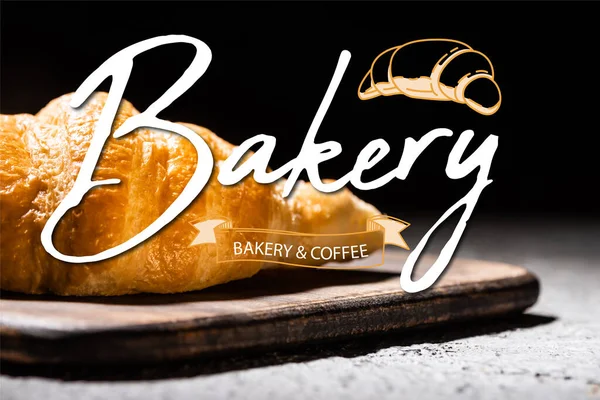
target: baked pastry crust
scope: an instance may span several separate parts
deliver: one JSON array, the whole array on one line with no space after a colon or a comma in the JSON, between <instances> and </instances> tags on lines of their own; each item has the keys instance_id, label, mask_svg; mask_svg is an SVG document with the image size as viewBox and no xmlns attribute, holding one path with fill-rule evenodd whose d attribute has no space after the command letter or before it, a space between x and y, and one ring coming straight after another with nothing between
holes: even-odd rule
<instances>
[{"instance_id":1,"label":"baked pastry crust","mask_svg":"<svg viewBox=\"0 0 600 400\"><path fill-rule=\"evenodd\" d=\"M37 114L0 115L0 209L1 213L0 240L0 282L1 289L29 293L55 293L61 295L119 295L143 292L168 293L191 291L254 275L266 264L259 262L235 262L216 264L216 246L189 246L197 233L191 222L217 216L229 218L234 226L283 230L312 233L342 233L364 230L367 218L380 213L374 207L360 200L346 189L333 194L318 193L309 183L300 182L291 197L282 198L280 184L266 185L258 184L250 176L234 186L223 186L217 180L219 161L226 159L235 147L207 129L191 124L184 124L201 136L211 149L215 160L215 168L208 184L191 205L172 222L144 243L114 258L90 264L69 264L53 258L43 248L40 238L42 227L73 185L106 99L107 93L96 93L78 110L69 107L70 94L53 100ZM194 147L179 135L147 129L139 129L123 138L107 140L93 180L119 178L120 184L93 188L79 205L67 213L55 229L53 240L57 249L64 254L79 256L95 254L124 242L148 226L176 199L195 170L197 157ZM127 118L139 113L129 102L123 101L113 127L118 128ZM369 249L377 248L377 243L370 243Z\"/></svg>"}]
</instances>

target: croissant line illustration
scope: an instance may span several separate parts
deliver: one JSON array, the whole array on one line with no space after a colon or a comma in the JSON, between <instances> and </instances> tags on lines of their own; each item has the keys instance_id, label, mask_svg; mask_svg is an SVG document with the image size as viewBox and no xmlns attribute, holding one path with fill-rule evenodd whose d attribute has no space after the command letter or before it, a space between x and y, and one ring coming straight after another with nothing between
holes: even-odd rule
<instances>
[{"instance_id":1,"label":"croissant line illustration","mask_svg":"<svg viewBox=\"0 0 600 400\"><path fill-rule=\"evenodd\" d=\"M433 38L435 39L420 39L387 49L376 57L358 87L358 97L362 100L369 100L381 96L403 95L415 99L442 101L450 101L466 105L471 109L482 115L491 115L497 112L500 107L502 99L501 91L495 80L495 74L493 65L488 57L483 53L474 49L466 43L457 40L449 39ZM413 78L401 76L394 76L392 69L399 51L409 46L427 42L442 42L453 43L458 45L440 57L428 75ZM477 69L462 76L454 87L448 86L441 82L442 74L451 63L458 58L468 54L475 55L485 61L488 69ZM475 81L484 79L490 82L495 86L498 96L498 101L492 107L486 107L474 100L465 96L465 92L468 86ZM390 51L391 54L387 68L387 82L376 82L373 73L375 67ZM366 90L361 91L368 79L370 84Z\"/></svg>"}]
</instances>

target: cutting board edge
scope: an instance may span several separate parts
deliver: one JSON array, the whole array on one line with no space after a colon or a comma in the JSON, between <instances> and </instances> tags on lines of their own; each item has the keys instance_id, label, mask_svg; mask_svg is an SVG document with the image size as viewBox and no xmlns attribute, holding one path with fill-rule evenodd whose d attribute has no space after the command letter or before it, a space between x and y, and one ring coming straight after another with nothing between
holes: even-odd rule
<instances>
[{"instance_id":1,"label":"cutting board edge","mask_svg":"<svg viewBox=\"0 0 600 400\"><path fill-rule=\"evenodd\" d=\"M326 340L332 340L373 333L408 329L419 326L437 325L450 322L522 312L536 303L541 286L536 276L528 272L516 278L512 284L492 290L488 287L481 291L475 290L468 296L461 292L399 302L383 307L379 304L358 313L349 309L342 309L335 312L322 310L320 315L300 315L259 320L239 326L232 325L221 327L200 327L184 330L163 329L145 333L141 338L137 331L113 331L109 333L52 339L10 334L3 330L0 334L0 359L17 363L50 364L81 364L141 363L170 361L261 348L281 348L291 344L300 344ZM451 308L461 311L453 314L447 311ZM352 321L361 323L356 327L351 326ZM244 336L246 341L237 341Z\"/></svg>"},{"instance_id":2,"label":"cutting board edge","mask_svg":"<svg viewBox=\"0 0 600 400\"><path fill-rule=\"evenodd\" d=\"M295 314L296 305L288 305L273 309L253 311L245 314L243 318L238 314L192 318L192 319L164 322L154 322L129 326L117 326L97 328L84 328L80 330L66 330L52 327L42 328L35 326L21 326L18 321L14 323L3 316L0 320L0 338L10 336L26 336L49 340L70 338L85 335L119 333L162 332L166 330L177 331L199 329L211 327L226 327L248 323L272 320L278 318L285 318ZM324 311L354 308L362 308L366 302L371 306L384 305L400 297L399 301L406 303L452 295L467 295L481 291L489 292L495 288L503 288L522 286L534 281L539 287L539 280L534 274L524 268L508 264L503 264L522 271L521 275L481 282L473 282L468 284L450 285L439 287L434 286L430 289L419 293L407 295L401 288L398 281L398 290L379 293L372 293L362 296L350 298L343 296L332 297L326 300L302 304L304 315L317 314Z\"/></svg>"}]
</instances>

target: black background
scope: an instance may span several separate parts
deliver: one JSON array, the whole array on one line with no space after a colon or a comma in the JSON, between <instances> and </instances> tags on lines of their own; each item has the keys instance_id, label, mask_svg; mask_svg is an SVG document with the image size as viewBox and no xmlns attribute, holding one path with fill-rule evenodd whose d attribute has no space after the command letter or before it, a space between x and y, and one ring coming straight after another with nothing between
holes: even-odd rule
<instances>
[{"instance_id":1,"label":"black background","mask_svg":"<svg viewBox=\"0 0 600 400\"><path fill-rule=\"evenodd\" d=\"M395 180L380 189L363 192L350 188L385 212L398 210L445 211L474 185L475 173L457 182L446 177L444 170L448 154L462 131L472 128L476 136L467 150L468 155L490 134L499 135L499 147L492 165L492 183L482 194L475 212L503 215L539 214L592 216L596 212L598 109L599 90L596 62L597 43L595 7L587 4L543 3L357 3L191 3L115 3L2 3L1 112L7 114L24 112L35 113L51 99L76 90L86 77L117 51L142 40L165 34L186 34L204 41L211 49L214 57L205 76L159 116L167 119L204 125L235 145L257 134L277 136L277 149L270 166L277 167L296 156L329 83L341 50L352 52L350 64L318 134L317 141L335 140L343 144L343 154L321 166L321 176L339 178L351 169L360 150L371 140L384 137L393 150L370 177L381 175L398 165L405 137L418 138L435 128L453 129L454 137L439 139L421 155L405 181ZM361 102L356 95L357 87L376 55L390 47L430 36L458 39L485 53L493 62L504 103L493 116L481 116L462 104L414 100L400 95ZM192 59L195 50L187 44L163 46L137 57L125 97L143 111L178 78ZM422 68L417 59L410 60L409 67ZM100 88L108 91L108 80Z\"/></svg>"}]
</instances>

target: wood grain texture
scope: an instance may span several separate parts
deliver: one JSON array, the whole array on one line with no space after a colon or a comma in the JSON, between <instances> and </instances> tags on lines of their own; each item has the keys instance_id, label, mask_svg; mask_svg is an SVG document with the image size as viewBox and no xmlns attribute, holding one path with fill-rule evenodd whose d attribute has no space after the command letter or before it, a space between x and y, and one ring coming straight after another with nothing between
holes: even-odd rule
<instances>
[{"instance_id":1,"label":"wood grain texture","mask_svg":"<svg viewBox=\"0 0 600 400\"><path fill-rule=\"evenodd\" d=\"M400 289L399 275L406 253L387 251L385 266L364 270L273 269L263 271L253 278L224 285L197 292L171 295L141 295L103 298L81 298L46 296L30 296L3 292L0 301L0 333L1 359L27 363L88 363L158 362L248 349L273 348L289 345L441 323L456 320L490 316L522 311L535 303L539 293L538 279L523 268L495 262L455 259L434 287L421 293L409 294ZM432 260L424 256L413 277L419 277L431 264Z\"/></svg>"}]
</instances>

